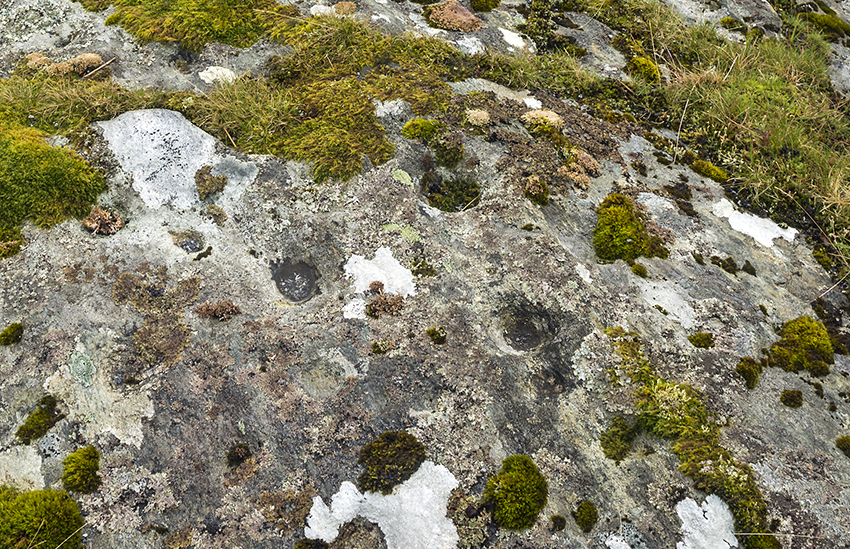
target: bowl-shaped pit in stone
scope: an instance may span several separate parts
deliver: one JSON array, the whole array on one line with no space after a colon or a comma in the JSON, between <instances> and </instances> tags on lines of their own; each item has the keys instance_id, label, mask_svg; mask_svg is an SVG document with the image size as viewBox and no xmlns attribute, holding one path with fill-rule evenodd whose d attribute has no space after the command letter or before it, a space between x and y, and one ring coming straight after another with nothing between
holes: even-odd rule
<instances>
[{"instance_id":1,"label":"bowl-shaped pit in stone","mask_svg":"<svg viewBox=\"0 0 850 549\"><path fill-rule=\"evenodd\" d=\"M272 278L275 282L280 293L289 301L294 304L304 303L318 293L317 279L319 275L315 267L301 260L297 261L285 257L282 261L274 261L270 263Z\"/></svg>"}]
</instances>

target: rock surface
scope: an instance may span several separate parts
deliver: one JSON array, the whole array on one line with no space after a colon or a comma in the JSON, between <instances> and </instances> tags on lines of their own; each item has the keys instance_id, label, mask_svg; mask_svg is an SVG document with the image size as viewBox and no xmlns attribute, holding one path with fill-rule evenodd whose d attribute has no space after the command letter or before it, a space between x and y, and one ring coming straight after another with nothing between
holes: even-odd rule
<instances>
[{"instance_id":1,"label":"rock surface","mask_svg":"<svg viewBox=\"0 0 850 549\"><path fill-rule=\"evenodd\" d=\"M431 490L445 501L454 487L477 496L508 454L529 454L549 481L549 500L534 527L522 532L488 529L486 547L655 548L696 547L682 528L683 500L692 519L707 496L682 474L668 442L642 434L621 464L605 458L598 439L615 414L634 414L633 388L612 386L607 373L620 363L604 330L615 325L639 333L647 356L666 378L694 386L705 398L733 456L753 469L778 533L812 536L781 542L784 547L843 547L850 523L850 462L833 444L850 429L850 358L837 355L831 374L821 379L769 368L750 392L734 370L742 356L758 357L777 340L781 323L805 315L817 317L810 303L820 296L839 310L848 305L801 235L734 207L719 184L681 165L664 163L636 125L598 121L571 102L473 79L451 84L455 94L490 93L509 122L493 123L530 141L518 117L532 108L555 109L566 122L566 133L601 166L585 188L561 189L545 207L531 203L500 161L511 154L509 144L471 131L462 135L465 157L459 171L481 185L480 199L464 211L444 212L431 206L421 191L423 145L403 137L400 129L413 115L404 102L377 104L396 156L345 183L314 184L304 163L240 154L169 110L133 111L93 126L111 176L100 203L128 220L113 236L92 235L73 219L46 231L25 226L26 248L0 263L0 322L24 321L25 340L0 351L0 481L26 489L61 485L62 459L82 444L98 445L104 486L78 499L86 515L86 545L93 548L218 547L287 548L306 534L326 538L297 504L283 510L262 503L269 494L327 503L359 476L358 451L383 431L405 429L425 444L435 482L418 481L397 488L395 496ZM266 58L286 49L261 42L244 51L212 43L177 69L178 47L142 44L70 0L14 0L0 14L0 70L7 76L22 55L36 50L58 59L89 50L118 60L113 77L127 86L208 91L210 67L259 73ZM623 261L600 263L592 246L597 206L613 190L633 196L670 252L669 259L639 258L649 275L642 279ZM428 33L467 49L534 50L534 44L515 30L522 18L510 3L480 16L484 28L464 35L425 27L418 4L366 0L357 9L390 30ZM174 343L175 361L147 364L134 347L137 335L155 314L119 297L123 281L153 297L180 300L165 334L186 329L187 341ZM405 514L421 511L409 502L389 513L379 503L360 513L380 530L348 513L336 543L351 547L404 547ZM671 3L699 23L730 14L776 33L777 14L763 1L729 1L708 10L696 2ZM572 36L591 53L583 62L607 76L622 76L623 57L610 47L609 29L588 18ZM36 444L22 447L13 434L45 390L56 396L66 417ZM422 547L471 547L473 527L443 518L421 536ZM209 219L195 189L194 175L205 164L228 181L212 200L228 217L219 224ZM365 315L378 280L387 294L403 296L401 309L377 318ZM193 306L224 299L237 303L243 313L223 322L198 316ZM600 520L588 535L569 516L580 500L594 501ZM691 190L694 216L684 213L665 186L681 182ZM755 273L730 273L707 260L713 256L751 263ZM803 391L805 405L795 411L779 404L779 393L788 387ZM230 469L224 456L236 443L247 443L253 456ZM700 331L714 334L714 348L695 348L686 337ZM436 344L425 331L444 326L446 344ZM568 516L566 530L554 532L549 516ZM190 237L199 247L179 246Z\"/></svg>"}]
</instances>

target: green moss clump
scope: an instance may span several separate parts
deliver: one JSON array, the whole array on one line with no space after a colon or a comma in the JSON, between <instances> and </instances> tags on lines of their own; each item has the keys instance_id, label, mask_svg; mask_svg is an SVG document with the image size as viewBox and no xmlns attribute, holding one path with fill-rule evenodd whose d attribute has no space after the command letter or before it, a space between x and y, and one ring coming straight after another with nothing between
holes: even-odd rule
<instances>
[{"instance_id":1,"label":"green moss clump","mask_svg":"<svg viewBox=\"0 0 850 549\"><path fill-rule=\"evenodd\" d=\"M755 267L753 266L749 260L746 260L744 265L741 267L741 271L745 272L750 275L753 276L757 276L756 273Z\"/></svg>"},{"instance_id":2,"label":"green moss clump","mask_svg":"<svg viewBox=\"0 0 850 549\"><path fill-rule=\"evenodd\" d=\"M734 259L730 257L723 259L718 256L711 256L710 261L715 265L721 268L728 273L733 275L737 274L739 269Z\"/></svg>"},{"instance_id":3,"label":"green moss clump","mask_svg":"<svg viewBox=\"0 0 850 549\"><path fill-rule=\"evenodd\" d=\"M248 445L244 443L238 443L232 447L226 454L227 466L230 468L234 468L240 465L250 458L252 454Z\"/></svg>"},{"instance_id":4,"label":"green moss clump","mask_svg":"<svg viewBox=\"0 0 850 549\"><path fill-rule=\"evenodd\" d=\"M436 326L427 329L426 334L431 340L434 344L441 345L446 343L447 333L445 326Z\"/></svg>"},{"instance_id":5,"label":"green moss clump","mask_svg":"<svg viewBox=\"0 0 850 549\"><path fill-rule=\"evenodd\" d=\"M814 246L813 251L813 256L815 259L824 269L828 271L832 268L833 264L832 260L825 246L820 244Z\"/></svg>"},{"instance_id":6,"label":"green moss clump","mask_svg":"<svg viewBox=\"0 0 850 549\"><path fill-rule=\"evenodd\" d=\"M481 192L480 186L476 182L463 179L453 179L446 181L442 181L435 185L431 184L426 187L427 197L430 205L446 212L459 212L475 204L479 199ZM423 175L423 181L426 179Z\"/></svg>"},{"instance_id":7,"label":"green moss clump","mask_svg":"<svg viewBox=\"0 0 850 549\"><path fill-rule=\"evenodd\" d=\"M630 423L622 416L618 415L613 418L609 429L602 434L600 438L600 444L606 458L614 460L618 465L631 451L633 442L639 431L638 425L634 422Z\"/></svg>"},{"instance_id":8,"label":"green moss clump","mask_svg":"<svg viewBox=\"0 0 850 549\"><path fill-rule=\"evenodd\" d=\"M0 345L6 346L18 343L22 340L23 332L23 327L21 323L10 323L0 334Z\"/></svg>"},{"instance_id":9,"label":"green moss clump","mask_svg":"<svg viewBox=\"0 0 850 549\"><path fill-rule=\"evenodd\" d=\"M550 189L547 183L537 175L532 175L527 178L523 186L523 195L533 203L540 206L549 205Z\"/></svg>"},{"instance_id":10,"label":"green moss clump","mask_svg":"<svg viewBox=\"0 0 850 549\"><path fill-rule=\"evenodd\" d=\"M73 152L60 147L53 147L45 142L46 134L35 129L13 124L7 124L0 119L0 222L0 259L16 254L24 242L20 230L22 223L27 219L40 228L48 228L71 217L83 218L88 215L98 195L107 189L103 177Z\"/></svg>"},{"instance_id":11,"label":"green moss clump","mask_svg":"<svg viewBox=\"0 0 850 549\"><path fill-rule=\"evenodd\" d=\"M100 453L94 446L87 446L76 451L68 455L63 462L64 468L62 480L66 490L76 492L88 494L97 490L103 482L98 473L99 469Z\"/></svg>"},{"instance_id":12,"label":"green moss clump","mask_svg":"<svg viewBox=\"0 0 850 549\"><path fill-rule=\"evenodd\" d=\"M745 357L741 359L735 371L744 379L747 388L750 390L754 389L757 385L762 368L761 363L750 357Z\"/></svg>"},{"instance_id":13,"label":"green moss clump","mask_svg":"<svg viewBox=\"0 0 850 549\"><path fill-rule=\"evenodd\" d=\"M211 173L212 166L204 166L195 173L195 180L196 186L200 200L204 200L208 197L224 190L227 180L227 176L213 176Z\"/></svg>"},{"instance_id":14,"label":"green moss clump","mask_svg":"<svg viewBox=\"0 0 850 549\"><path fill-rule=\"evenodd\" d=\"M488 12L493 10L497 8L500 4L500 0L471 0L471 6L474 11L479 12Z\"/></svg>"},{"instance_id":15,"label":"green moss clump","mask_svg":"<svg viewBox=\"0 0 850 549\"><path fill-rule=\"evenodd\" d=\"M706 265L705 264L705 261L703 255L695 251L693 253L692 251L692 256L697 263L698 264L702 266Z\"/></svg>"},{"instance_id":16,"label":"green moss clump","mask_svg":"<svg viewBox=\"0 0 850 549\"><path fill-rule=\"evenodd\" d=\"M51 427L65 416L57 410L57 402L54 396L46 395L39 400L39 407L30 414L22 425L17 430L15 436L24 444L28 444L43 437Z\"/></svg>"},{"instance_id":17,"label":"green moss clump","mask_svg":"<svg viewBox=\"0 0 850 549\"><path fill-rule=\"evenodd\" d=\"M837 448L843 452L849 459L850 457L850 436L841 436L836 439L835 443Z\"/></svg>"},{"instance_id":18,"label":"green moss clump","mask_svg":"<svg viewBox=\"0 0 850 549\"><path fill-rule=\"evenodd\" d=\"M735 32L746 33L748 29L746 24L732 17L724 17L719 21L719 25L724 28L730 31Z\"/></svg>"},{"instance_id":19,"label":"green moss clump","mask_svg":"<svg viewBox=\"0 0 850 549\"><path fill-rule=\"evenodd\" d=\"M659 239L648 234L646 228L646 222L642 214L638 212L633 202L627 196L617 193L613 193L604 199L597 210L598 219L593 238L594 247L599 258L606 261L613 261L621 258L631 265L637 257L641 256L666 258L670 251L662 246Z\"/></svg>"},{"instance_id":20,"label":"green moss clump","mask_svg":"<svg viewBox=\"0 0 850 549\"><path fill-rule=\"evenodd\" d=\"M715 346L714 338L713 334L705 332L698 332L688 336L688 339L694 347L703 348L711 348Z\"/></svg>"},{"instance_id":21,"label":"green moss clump","mask_svg":"<svg viewBox=\"0 0 850 549\"><path fill-rule=\"evenodd\" d=\"M406 123L402 129L402 135L409 139L419 139L428 142L439 134L445 131L445 126L440 122L436 120L430 120L422 118L414 118Z\"/></svg>"},{"instance_id":22,"label":"green moss clump","mask_svg":"<svg viewBox=\"0 0 850 549\"><path fill-rule=\"evenodd\" d=\"M650 84L655 84L661 82L661 73L657 64L647 57L638 56L630 59L626 65L626 71L632 76L641 79Z\"/></svg>"},{"instance_id":23,"label":"green moss clump","mask_svg":"<svg viewBox=\"0 0 850 549\"><path fill-rule=\"evenodd\" d=\"M493 505L493 518L500 527L509 530L523 530L533 526L540 512L545 506L548 499L548 483L531 458L525 455L513 455L503 460L500 472L489 480L484 491L484 501Z\"/></svg>"},{"instance_id":24,"label":"green moss clump","mask_svg":"<svg viewBox=\"0 0 850 549\"><path fill-rule=\"evenodd\" d=\"M434 152L435 159L439 165L451 169L455 169L462 160L464 156L464 147L461 134L457 131L440 135L433 139L430 144Z\"/></svg>"},{"instance_id":25,"label":"green moss clump","mask_svg":"<svg viewBox=\"0 0 850 549\"><path fill-rule=\"evenodd\" d=\"M145 0L81 0L84 7L97 10L104 9L110 4L115 5L115 12L106 19L106 25L119 24L143 42L178 42L183 49L198 53L208 42L219 42L241 48L248 47L269 32L277 19L298 16L300 12L293 6L282 6L271 0L177 0L168 2Z\"/></svg>"},{"instance_id":26,"label":"green moss clump","mask_svg":"<svg viewBox=\"0 0 850 549\"><path fill-rule=\"evenodd\" d=\"M562 515L558 514L556 515L552 515L550 518L552 525L552 530L557 532L562 531L566 528L566 522L567 524L566 518Z\"/></svg>"},{"instance_id":27,"label":"green moss clump","mask_svg":"<svg viewBox=\"0 0 850 549\"><path fill-rule=\"evenodd\" d=\"M810 23L824 33L830 41L835 42L850 35L850 25L833 14L825 13L804 13L797 14L803 19Z\"/></svg>"},{"instance_id":28,"label":"green moss clump","mask_svg":"<svg viewBox=\"0 0 850 549\"><path fill-rule=\"evenodd\" d=\"M783 390L780 396L780 402L784 405L791 408L798 408L802 406L803 402L803 396L801 390Z\"/></svg>"},{"instance_id":29,"label":"green moss clump","mask_svg":"<svg viewBox=\"0 0 850 549\"><path fill-rule=\"evenodd\" d=\"M594 504L587 500L583 500L578 506L576 510L573 514L576 523L583 532L589 533L598 520L598 512Z\"/></svg>"},{"instance_id":30,"label":"green moss clump","mask_svg":"<svg viewBox=\"0 0 850 549\"><path fill-rule=\"evenodd\" d=\"M726 183L728 176L726 171L705 160L697 159L689 164L692 170L721 184Z\"/></svg>"},{"instance_id":31,"label":"green moss clump","mask_svg":"<svg viewBox=\"0 0 850 549\"><path fill-rule=\"evenodd\" d=\"M302 539L295 544L294 549L328 549L329 545L325 541L316 539Z\"/></svg>"},{"instance_id":32,"label":"green moss clump","mask_svg":"<svg viewBox=\"0 0 850 549\"><path fill-rule=\"evenodd\" d=\"M77 503L65 491L45 490L22 492L0 484L0 548L26 548L55 549L60 546L64 549L79 549L83 547L81 530L84 523Z\"/></svg>"},{"instance_id":33,"label":"green moss clump","mask_svg":"<svg viewBox=\"0 0 850 549\"><path fill-rule=\"evenodd\" d=\"M358 478L358 486L361 491L379 492L385 495L390 494L395 486L406 481L414 474L426 457L425 448L414 436L404 431L386 431L375 440L365 445L362 449L357 464L365 466L365 470Z\"/></svg>"},{"instance_id":34,"label":"green moss clump","mask_svg":"<svg viewBox=\"0 0 850 549\"><path fill-rule=\"evenodd\" d=\"M828 332L822 323L807 316L803 316L785 323L780 330L781 340L771 347L769 355L769 365L777 366L787 371L798 372L805 370L815 376L822 376L829 373L828 364L834 363L833 348Z\"/></svg>"},{"instance_id":35,"label":"green moss clump","mask_svg":"<svg viewBox=\"0 0 850 549\"><path fill-rule=\"evenodd\" d=\"M372 353L378 355L385 354L394 347L392 341L375 341L371 347Z\"/></svg>"},{"instance_id":36,"label":"green moss clump","mask_svg":"<svg viewBox=\"0 0 850 549\"><path fill-rule=\"evenodd\" d=\"M634 263L631 267L631 271L637 276L643 278L647 278L648 272L645 266L638 263Z\"/></svg>"}]
</instances>

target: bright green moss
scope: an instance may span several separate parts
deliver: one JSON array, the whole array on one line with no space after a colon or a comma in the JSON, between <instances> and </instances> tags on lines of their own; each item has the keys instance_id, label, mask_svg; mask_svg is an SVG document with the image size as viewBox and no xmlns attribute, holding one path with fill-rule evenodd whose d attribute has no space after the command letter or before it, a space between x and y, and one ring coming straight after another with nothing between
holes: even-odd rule
<instances>
[{"instance_id":1,"label":"bright green moss","mask_svg":"<svg viewBox=\"0 0 850 549\"><path fill-rule=\"evenodd\" d=\"M661 80L661 73L657 64L647 57L638 56L630 59L626 65L626 71L632 76L651 84L659 83Z\"/></svg>"},{"instance_id":2,"label":"bright green moss","mask_svg":"<svg viewBox=\"0 0 850 549\"><path fill-rule=\"evenodd\" d=\"M832 268L833 264L832 260L824 245L820 244L814 246L813 251L813 256L818 263L826 270L828 271Z\"/></svg>"},{"instance_id":3,"label":"bright green moss","mask_svg":"<svg viewBox=\"0 0 850 549\"><path fill-rule=\"evenodd\" d=\"M631 451L633 442L639 432L639 428L637 424L628 422L625 417L618 415L612 419L609 429L602 434L600 438L600 444L606 457L613 460L619 464Z\"/></svg>"},{"instance_id":4,"label":"bright green moss","mask_svg":"<svg viewBox=\"0 0 850 549\"><path fill-rule=\"evenodd\" d=\"M103 177L92 169L78 156L65 149L48 145L45 141L46 134L34 129L0 121L0 226L0 258L11 256L18 252L23 241L20 231L21 224L27 219L40 228L48 228L70 217L84 218L88 214L97 196L106 189Z\"/></svg>"},{"instance_id":5,"label":"bright green moss","mask_svg":"<svg viewBox=\"0 0 850 549\"><path fill-rule=\"evenodd\" d=\"M748 28L746 24L732 17L724 17L719 21L719 25L724 28L730 31L743 33L747 32Z\"/></svg>"},{"instance_id":6,"label":"bright green moss","mask_svg":"<svg viewBox=\"0 0 850 549\"><path fill-rule=\"evenodd\" d=\"M0 486L0 548L24 548L55 549L60 546L64 549L81 549L82 529L84 522L77 504L65 491L45 490L22 492L6 486Z\"/></svg>"},{"instance_id":7,"label":"bright green moss","mask_svg":"<svg viewBox=\"0 0 850 549\"><path fill-rule=\"evenodd\" d=\"M736 368L736 372L744 379L747 388L751 390L755 388L758 382L762 367L761 363L750 357L743 357Z\"/></svg>"},{"instance_id":8,"label":"bright green moss","mask_svg":"<svg viewBox=\"0 0 850 549\"><path fill-rule=\"evenodd\" d=\"M850 436L841 436L836 439L835 443L837 448L843 452L846 457L850 458Z\"/></svg>"},{"instance_id":9,"label":"bright green moss","mask_svg":"<svg viewBox=\"0 0 850 549\"><path fill-rule=\"evenodd\" d=\"M631 267L631 271L637 276L643 278L647 278L648 272L645 266L638 263L634 263Z\"/></svg>"},{"instance_id":10,"label":"bright green moss","mask_svg":"<svg viewBox=\"0 0 850 549\"><path fill-rule=\"evenodd\" d=\"M713 334L704 332L698 332L688 336L688 339L694 347L703 348L711 348L715 346L714 338Z\"/></svg>"},{"instance_id":11,"label":"bright green moss","mask_svg":"<svg viewBox=\"0 0 850 549\"><path fill-rule=\"evenodd\" d=\"M171 1L151 0L81 0L85 7L96 10L103 9L110 4L115 5L115 12L106 19L106 25L119 24L143 42L176 42L187 51L199 52L208 42L218 42L242 48L249 46L268 33L277 18L299 16L298 10L292 6L282 6L273 0L175 0Z\"/></svg>"},{"instance_id":12,"label":"bright green moss","mask_svg":"<svg viewBox=\"0 0 850 549\"><path fill-rule=\"evenodd\" d=\"M669 253L661 244L657 238L650 237L645 226L646 222L642 214L638 212L633 202L627 196L617 193L613 193L604 199L597 210L598 219L593 240L597 256L602 260L611 261L622 259L632 265L635 259L641 256L666 258Z\"/></svg>"},{"instance_id":13,"label":"bright green moss","mask_svg":"<svg viewBox=\"0 0 850 549\"><path fill-rule=\"evenodd\" d=\"M803 402L803 396L801 390L783 390L780 396L780 402L784 405L791 408L798 408L802 406Z\"/></svg>"},{"instance_id":14,"label":"bright green moss","mask_svg":"<svg viewBox=\"0 0 850 549\"><path fill-rule=\"evenodd\" d=\"M722 184L726 182L728 177L726 171L713 165L712 163L701 159L695 159L690 165L691 169L700 174Z\"/></svg>"},{"instance_id":15,"label":"bright green moss","mask_svg":"<svg viewBox=\"0 0 850 549\"><path fill-rule=\"evenodd\" d=\"M0 334L0 345L6 346L18 343L22 340L23 332L23 327L21 323L10 323Z\"/></svg>"},{"instance_id":16,"label":"bright green moss","mask_svg":"<svg viewBox=\"0 0 850 549\"><path fill-rule=\"evenodd\" d=\"M68 491L88 494L94 492L100 487L102 480L98 473L99 469L100 453L94 446L87 446L76 451L68 455L63 462L64 468L62 479L64 486Z\"/></svg>"},{"instance_id":17,"label":"bright green moss","mask_svg":"<svg viewBox=\"0 0 850 549\"><path fill-rule=\"evenodd\" d=\"M587 500L583 500L578 506L576 510L573 514L576 523L583 532L589 533L598 520L598 512L594 504Z\"/></svg>"},{"instance_id":18,"label":"bright green moss","mask_svg":"<svg viewBox=\"0 0 850 549\"><path fill-rule=\"evenodd\" d=\"M28 444L43 437L51 427L65 416L57 411L57 401L52 395L44 395L39 402L39 407L34 410L17 430L15 436L24 444Z\"/></svg>"},{"instance_id":19,"label":"bright green moss","mask_svg":"<svg viewBox=\"0 0 850 549\"><path fill-rule=\"evenodd\" d=\"M777 366L787 371L797 372L805 370L816 376L822 376L829 373L828 365L834 363L833 348L828 332L822 323L807 316L803 316L785 323L780 330L781 340L771 347L769 357L769 365Z\"/></svg>"},{"instance_id":20,"label":"bright green moss","mask_svg":"<svg viewBox=\"0 0 850 549\"><path fill-rule=\"evenodd\" d=\"M495 9L499 6L501 0L471 0L471 6L474 11L479 12L487 12L491 11Z\"/></svg>"},{"instance_id":21,"label":"bright green moss","mask_svg":"<svg viewBox=\"0 0 850 549\"><path fill-rule=\"evenodd\" d=\"M414 436L404 431L386 431L375 440L365 445L362 449L357 464L365 466L365 470L358 478L358 486L361 491L380 492L385 495L390 494L395 486L406 481L414 474L426 457L425 448Z\"/></svg>"},{"instance_id":22,"label":"bright green moss","mask_svg":"<svg viewBox=\"0 0 850 549\"><path fill-rule=\"evenodd\" d=\"M484 501L493 504L493 518L500 527L509 530L523 530L533 526L540 512L545 506L548 499L548 483L531 458L525 455L512 455L503 460L500 472L488 481L483 496Z\"/></svg>"},{"instance_id":23,"label":"bright green moss","mask_svg":"<svg viewBox=\"0 0 850 549\"><path fill-rule=\"evenodd\" d=\"M838 41L842 38L850 36L850 25L833 14L825 13L808 13L804 12L798 14L801 18L807 21L824 33L830 41Z\"/></svg>"},{"instance_id":24,"label":"bright green moss","mask_svg":"<svg viewBox=\"0 0 850 549\"><path fill-rule=\"evenodd\" d=\"M414 118L406 123L402 129L402 135L409 139L420 139L427 142L445 130L444 125L436 120L430 120L422 118Z\"/></svg>"}]
</instances>

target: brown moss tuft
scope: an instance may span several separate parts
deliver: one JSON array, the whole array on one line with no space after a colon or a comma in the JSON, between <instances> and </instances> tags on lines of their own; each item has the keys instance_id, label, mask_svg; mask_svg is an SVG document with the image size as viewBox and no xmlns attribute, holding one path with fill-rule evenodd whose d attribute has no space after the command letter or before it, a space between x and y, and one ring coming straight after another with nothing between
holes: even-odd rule
<instances>
[{"instance_id":1,"label":"brown moss tuft","mask_svg":"<svg viewBox=\"0 0 850 549\"><path fill-rule=\"evenodd\" d=\"M125 224L123 219L118 214L112 213L98 206L94 206L88 216L81 221L82 225L88 230L94 234L108 235L112 235L118 232Z\"/></svg>"},{"instance_id":2,"label":"brown moss tuft","mask_svg":"<svg viewBox=\"0 0 850 549\"><path fill-rule=\"evenodd\" d=\"M221 322L241 313L241 308L230 300L221 300L213 304L208 301L194 308L197 315L202 318L215 318Z\"/></svg>"},{"instance_id":3,"label":"brown moss tuft","mask_svg":"<svg viewBox=\"0 0 850 549\"><path fill-rule=\"evenodd\" d=\"M432 26L446 30L453 31L469 32L479 30L482 26L482 22L470 11L454 0L447 0L447 1L432 7L426 8L425 13L427 19Z\"/></svg>"}]
</instances>

